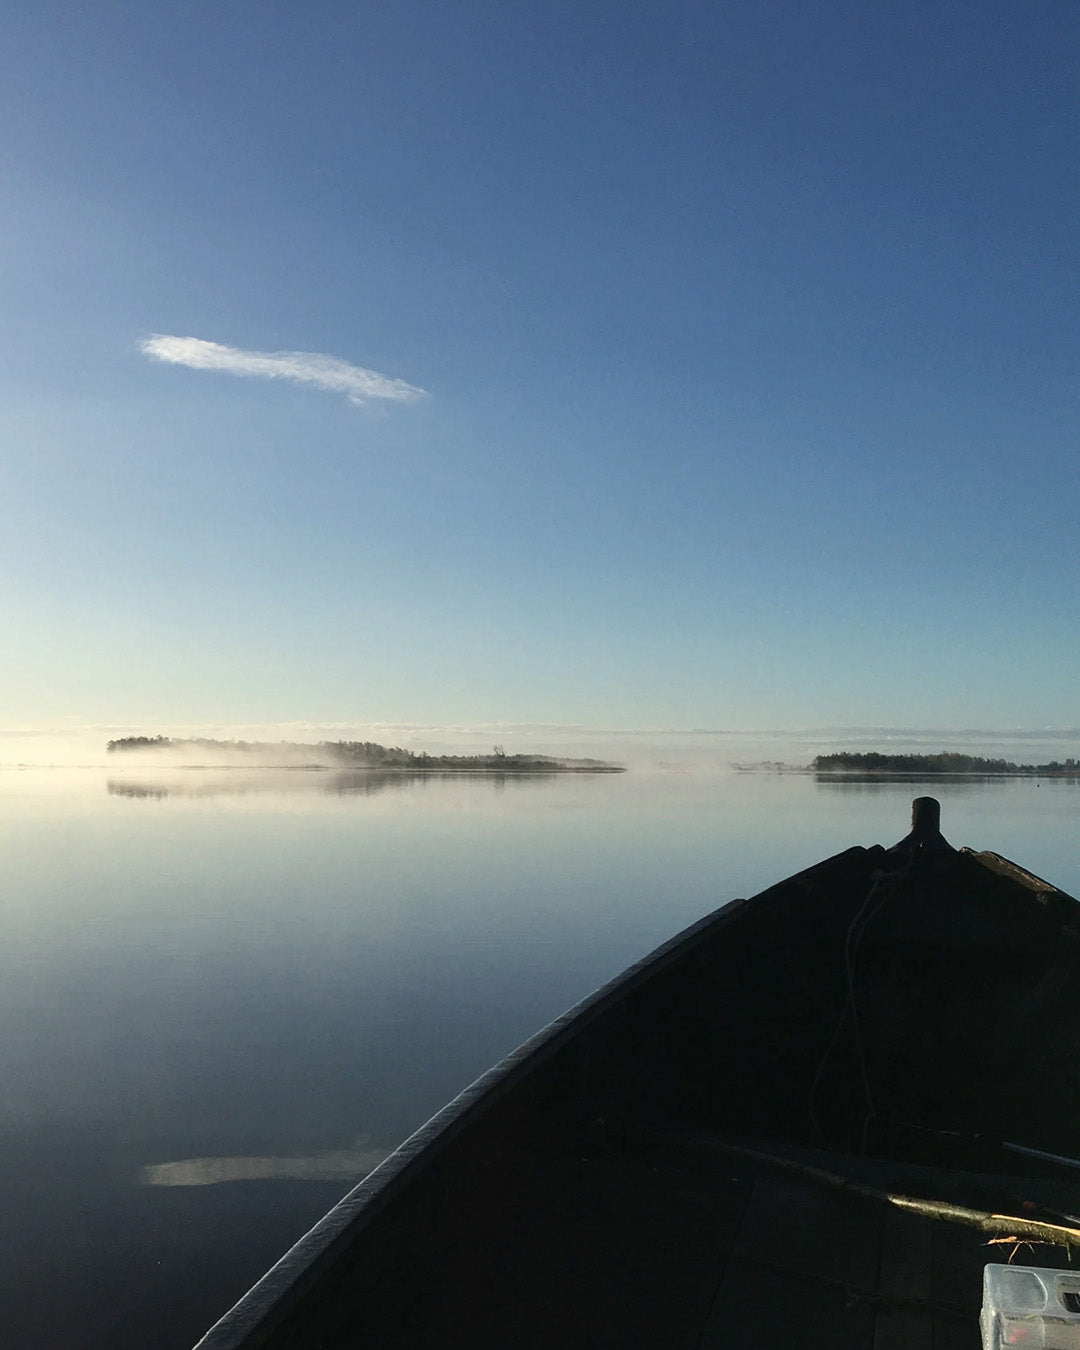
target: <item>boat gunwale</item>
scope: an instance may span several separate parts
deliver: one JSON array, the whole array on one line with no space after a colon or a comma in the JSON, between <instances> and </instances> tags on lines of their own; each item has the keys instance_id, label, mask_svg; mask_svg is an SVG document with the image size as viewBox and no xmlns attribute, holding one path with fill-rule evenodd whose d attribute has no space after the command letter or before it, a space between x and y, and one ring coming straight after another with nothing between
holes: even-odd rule
<instances>
[{"instance_id":1,"label":"boat gunwale","mask_svg":"<svg viewBox=\"0 0 1080 1350\"><path fill-rule=\"evenodd\" d=\"M671 962L683 956L717 930L778 888L841 857L869 851L857 845L795 874L753 896L733 899L686 927L566 1010L481 1074L409 1136L309 1229L199 1340L192 1350L253 1350L272 1334L307 1290L325 1273L339 1254L393 1201L418 1172L432 1164L447 1147L540 1065L559 1051L570 1039Z\"/></svg>"}]
</instances>

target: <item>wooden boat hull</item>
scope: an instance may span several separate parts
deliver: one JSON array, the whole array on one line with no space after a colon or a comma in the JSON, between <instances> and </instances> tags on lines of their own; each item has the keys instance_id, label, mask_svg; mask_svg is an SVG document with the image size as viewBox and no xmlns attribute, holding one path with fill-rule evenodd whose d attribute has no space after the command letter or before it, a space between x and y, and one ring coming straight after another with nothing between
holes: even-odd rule
<instances>
[{"instance_id":1,"label":"wooden boat hull","mask_svg":"<svg viewBox=\"0 0 1080 1350\"><path fill-rule=\"evenodd\" d=\"M1004 1148L1015 1143L1070 1157L1080 1155L1080 978L1080 913L1073 899L995 855L929 849L900 854L877 847L851 849L694 925L542 1031L462 1093L331 1210L201 1341L197 1350L355 1346L706 1346L752 1336L754 1344L885 1344L890 1335L942 1346L978 1345L979 1286L990 1233L899 1208L884 1197L914 1192L980 1214L1026 1215L1052 1225L1054 1215L1080 1213L1080 1171ZM1047 1247L1045 1265L1068 1258Z\"/></svg>"}]
</instances>

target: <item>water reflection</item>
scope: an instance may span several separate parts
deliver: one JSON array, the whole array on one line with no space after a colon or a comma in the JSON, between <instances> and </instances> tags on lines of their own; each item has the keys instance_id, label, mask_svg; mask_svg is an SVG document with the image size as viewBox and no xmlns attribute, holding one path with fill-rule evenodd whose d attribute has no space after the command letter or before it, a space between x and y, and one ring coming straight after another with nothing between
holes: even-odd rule
<instances>
[{"instance_id":1,"label":"water reflection","mask_svg":"<svg viewBox=\"0 0 1080 1350\"><path fill-rule=\"evenodd\" d=\"M508 784L542 783L558 776L548 772L388 771L365 769L339 771L310 768L291 770L250 770L227 768L213 770L201 769L175 770L154 778L108 778L106 785L109 794L126 798L160 800L169 797L199 798L261 794L296 794L305 793L344 797L366 796L437 782L481 780L499 790L504 790Z\"/></svg>"},{"instance_id":2,"label":"water reflection","mask_svg":"<svg viewBox=\"0 0 1080 1350\"><path fill-rule=\"evenodd\" d=\"M866 794L896 794L899 785L907 789L914 795L940 795L943 790L950 795L984 789L988 784L1001 785L1015 784L1019 778L1002 775L979 775L973 774L939 775L929 778L924 775L898 773L850 774L839 775L826 773L820 774L814 773L813 778L816 787L832 792ZM1075 779L1063 780L1075 783Z\"/></svg>"},{"instance_id":3,"label":"water reflection","mask_svg":"<svg viewBox=\"0 0 1080 1350\"><path fill-rule=\"evenodd\" d=\"M1062 782L1074 785L1080 784L1080 774L1069 771L1042 773L987 773L969 772L925 774L914 771L837 772L812 770L814 782L819 786L844 787L851 785L886 784L907 784L931 791L935 784L961 785L1012 784L1019 782Z\"/></svg>"}]
</instances>

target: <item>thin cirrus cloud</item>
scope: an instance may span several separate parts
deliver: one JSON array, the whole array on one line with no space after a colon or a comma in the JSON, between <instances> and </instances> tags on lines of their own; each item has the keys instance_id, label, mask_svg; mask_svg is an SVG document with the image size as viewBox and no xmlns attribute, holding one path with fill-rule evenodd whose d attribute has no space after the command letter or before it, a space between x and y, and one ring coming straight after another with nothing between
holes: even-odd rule
<instances>
[{"instance_id":1,"label":"thin cirrus cloud","mask_svg":"<svg viewBox=\"0 0 1080 1350\"><path fill-rule=\"evenodd\" d=\"M196 338L155 334L140 343L141 350L151 359L201 370L220 371L240 376L254 376L311 385L330 392L346 394L353 403L362 404L370 400L410 402L426 397L426 391L410 384L349 363L336 357L314 352L266 352L250 351Z\"/></svg>"}]
</instances>

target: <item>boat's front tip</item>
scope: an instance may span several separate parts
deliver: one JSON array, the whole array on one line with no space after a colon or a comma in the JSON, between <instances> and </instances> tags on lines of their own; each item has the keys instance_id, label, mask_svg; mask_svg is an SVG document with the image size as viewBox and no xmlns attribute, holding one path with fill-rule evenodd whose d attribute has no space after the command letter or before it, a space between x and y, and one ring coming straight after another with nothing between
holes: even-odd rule
<instances>
[{"instance_id":1,"label":"boat's front tip","mask_svg":"<svg viewBox=\"0 0 1080 1350\"><path fill-rule=\"evenodd\" d=\"M941 806L938 800L929 796L922 796L914 799L912 803L912 819L910 833L892 848L890 852L935 851L954 851L941 832L940 826Z\"/></svg>"}]
</instances>

